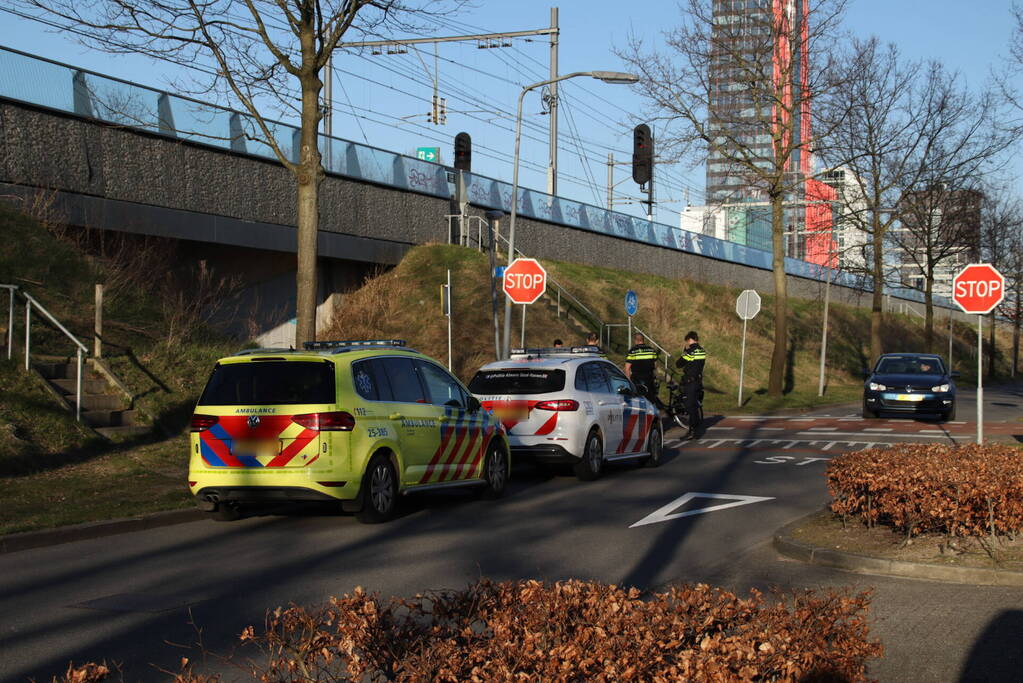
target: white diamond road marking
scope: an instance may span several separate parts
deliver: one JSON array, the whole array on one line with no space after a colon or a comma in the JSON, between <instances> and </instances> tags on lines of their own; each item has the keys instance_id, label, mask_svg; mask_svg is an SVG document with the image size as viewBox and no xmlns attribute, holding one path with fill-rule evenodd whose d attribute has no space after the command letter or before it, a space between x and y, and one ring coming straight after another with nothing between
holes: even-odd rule
<instances>
[{"instance_id":1,"label":"white diamond road marking","mask_svg":"<svg viewBox=\"0 0 1023 683\"><path fill-rule=\"evenodd\" d=\"M633 528L672 520L754 503L775 500L771 497L710 493L688 492L665 505L628 527ZM697 498L706 498L730 501L729 502L672 514L671 513L688 502Z\"/></svg>"}]
</instances>

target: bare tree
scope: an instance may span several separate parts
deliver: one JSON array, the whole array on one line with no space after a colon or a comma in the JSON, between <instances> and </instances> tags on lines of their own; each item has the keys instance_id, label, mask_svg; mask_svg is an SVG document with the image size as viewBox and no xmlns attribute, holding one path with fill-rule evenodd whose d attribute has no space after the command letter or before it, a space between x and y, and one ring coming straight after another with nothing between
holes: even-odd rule
<instances>
[{"instance_id":1,"label":"bare tree","mask_svg":"<svg viewBox=\"0 0 1023 683\"><path fill-rule=\"evenodd\" d=\"M1000 104L993 90L985 89L975 93L966 88L957 74L948 72L940 64L930 63L919 84L916 97L925 115L911 132L925 143L918 147L906 180L912 181L898 202L900 229L892 233L906 263L910 264L923 276L925 301L925 338L928 351L932 349L934 334L933 290L938 268L952 268L960 255L976 256L979 252L983 194L978 188L981 178L995 170L999 156L1015 138L1002 124Z\"/></svg>"},{"instance_id":2,"label":"bare tree","mask_svg":"<svg viewBox=\"0 0 1023 683\"><path fill-rule=\"evenodd\" d=\"M847 181L840 190L839 204L852 208L842 217L865 235L866 270L873 288L870 339L870 357L876 359L882 352L881 332L885 278L884 248L888 233L898 218L892 209L898 201L912 156L916 149L910 132L919 124L920 112L912 106L915 80L920 71L919 63L903 63L894 45L882 46L876 37L865 41L853 41L847 56L839 62L845 87L833 91L821 101L821 118L829 122L831 134L822 150L825 158L832 166L842 166L848 175Z\"/></svg>"},{"instance_id":3,"label":"bare tree","mask_svg":"<svg viewBox=\"0 0 1023 683\"><path fill-rule=\"evenodd\" d=\"M811 102L834 82L827 76L845 0L819 0L792 3L764 0L754 9L744 2L742 9L729 11L714 0L688 0L682 4L681 25L664 33L664 47L649 49L636 37L618 53L642 79L638 87L648 104L648 120L658 123L658 155L690 156L696 164L705 159L738 189L730 199L767 201L770 207L772 262L774 290L774 341L768 391L774 397L782 393L788 341L787 328L788 308L785 266L786 207L804 202L812 141L810 134Z\"/></svg>"},{"instance_id":4,"label":"bare tree","mask_svg":"<svg viewBox=\"0 0 1023 683\"><path fill-rule=\"evenodd\" d=\"M928 344L933 340L933 282L938 265L965 249L976 248L976 225L971 239L965 239L961 218L972 205L963 198L975 196L961 193L985 173L1013 138L999 123L999 110L995 99L988 90L975 95L959 84L960 79L938 63L903 62L896 48L873 39L853 41L848 55L841 62L843 88L834 90L823 103L822 118L828 122L831 135L821 146L824 156L832 165L845 167L852 175L858 207L846 217L866 235L870 260L868 269L873 288L871 327L871 355L874 359L883 352L881 334L884 289L894 264L886 256L893 246L909 261L916 264L925 279L926 324ZM965 208L954 208L958 201Z\"/></svg>"},{"instance_id":5,"label":"bare tree","mask_svg":"<svg viewBox=\"0 0 1023 683\"><path fill-rule=\"evenodd\" d=\"M295 178L297 197L296 345L315 339L317 243L319 187L325 176L318 144L318 130L323 111L321 73L346 33L375 34L386 31L417 32L430 14L446 14L461 5L461 0L16 0L59 21L90 46L114 53L139 53L158 59L203 67L210 77L195 82L196 92L214 92L243 107L253 119L253 136L269 147ZM275 136L270 114L284 111L300 120L300 140L295 154Z\"/></svg>"},{"instance_id":6,"label":"bare tree","mask_svg":"<svg viewBox=\"0 0 1023 683\"><path fill-rule=\"evenodd\" d=\"M978 257L996 267L1006 278L1006 295L999 307L991 312L990 317L987 355L989 359L988 374L993 378L995 369L996 335L997 318L1002 315L1013 321L1014 328L1013 359L1013 374L1018 360L1020 291L1023 286L1019 277L1023 268L1023 254L1019 253L1023 245L1023 203L1004 185L993 185L988 188L980 223Z\"/></svg>"},{"instance_id":7,"label":"bare tree","mask_svg":"<svg viewBox=\"0 0 1023 683\"><path fill-rule=\"evenodd\" d=\"M1011 372L1013 378L1020 369L1020 349L1021 327L1023 323L1023 221L1020 221L1013 233L1001 246L1007 256L1002 271L1007 279L1007 294L1000 309L1001 313L1012 321L1013 329L1013 342Z\"/></svg>"}]
</instances>

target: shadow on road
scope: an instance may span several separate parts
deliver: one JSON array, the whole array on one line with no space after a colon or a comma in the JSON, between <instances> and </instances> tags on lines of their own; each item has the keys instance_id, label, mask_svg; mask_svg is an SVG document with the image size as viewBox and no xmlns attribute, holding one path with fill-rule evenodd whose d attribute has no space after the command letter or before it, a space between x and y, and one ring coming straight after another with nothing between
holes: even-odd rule
<instances>
[{"instance_id":1,"label":"shadow on road","mask_svg":"<svg viewBox=\"0 0 1023 683\"><path fill-rule=\"evenodd\" d=\"M990 622L984 631L973 644L958 680L962 682L985 681L991 683L999 682L1020 681L1023 670L1023 650L1020 646L1020 635L1023 631L1023 610L1005 610Z\"/></svg>"}]
</instances>

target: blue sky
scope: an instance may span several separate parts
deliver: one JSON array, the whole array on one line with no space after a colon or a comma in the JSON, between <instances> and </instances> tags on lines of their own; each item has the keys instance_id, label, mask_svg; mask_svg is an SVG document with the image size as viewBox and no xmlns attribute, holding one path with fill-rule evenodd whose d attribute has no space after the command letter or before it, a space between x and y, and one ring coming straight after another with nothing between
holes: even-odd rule
<instances>
[{"instance_id":1,"label":"blue sky","mask_svg":"<svg viewBox=\"0 0 1023 683\"><path fill-rule=\"evenodd\" d=\"M516 40L511 48L481 50L473 43L441 45L438 49L440 92L448 101L447 125L437 127L425 121L432 89L426 67L433 71L433 47L423 46L421 59L414 54L376 56L349 54L337 57L340 87L336 87L334 133L338 136L409 154L418 146L438 146L445 161L450 163L452 139L460 130L471 133L474 145L474 171L510 181L515 103L523 85L546 79L549 48L543 36L528 41ZM1009 0L982 0L971 4L946 0L851 0L846 22L849 32L862 37L874 34L899 46L907 58L938 59L961 73L970 85L980 85L1003 56L1014 27ZM627 160L631 151L631 113L639 111L642 104L627 86L609 85L587 78L563 83L559 194L603 206L606 200L607 157L610 150L618 160ZM565 0L559 4L560 26L559 72L623 68L611 49L624 45L630 31L655 43L662 29L678 24L679 10L675 2L656 0L625 3L602 0ZM137 57L104 54L33 22L0 13L0 44L91 70L162 88L181 75L182 68ZM548 27L551 3L526 0L515 2L483 0L436 29L436 36ZM526 96L521 185L543 190L546 186L547 116L542 116L539 95ZM677 164L658 167L658 221L675 225L687 190L690 203L702 203L703 171ZM616 196L637 195L626 165L615 171ZM640 215L639 204L615 207Z\"/></svg>"}]
</instances>

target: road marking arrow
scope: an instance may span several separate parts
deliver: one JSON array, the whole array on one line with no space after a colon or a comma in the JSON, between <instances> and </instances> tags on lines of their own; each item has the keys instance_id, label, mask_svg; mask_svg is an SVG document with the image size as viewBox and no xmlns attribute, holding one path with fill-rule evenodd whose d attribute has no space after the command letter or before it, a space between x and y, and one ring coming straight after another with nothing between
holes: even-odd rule
<instances>
[{"instance_id":1,"label":"road marking arrow","mask_svg":"<svg viewBox=\"0 0 1023 683\"><path fill-rule=\"evenodd\" d=\"M694 492L688 492L628 527L633 528L672 520L754 503L773 500L773 497L765 497ZM727 500L731 502L670 514L690 501L697 498L706 498L720 500Z\"/></svg>"}]
</instances>

